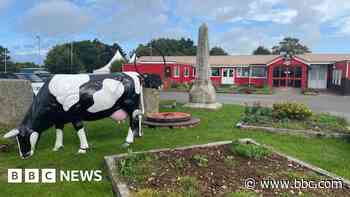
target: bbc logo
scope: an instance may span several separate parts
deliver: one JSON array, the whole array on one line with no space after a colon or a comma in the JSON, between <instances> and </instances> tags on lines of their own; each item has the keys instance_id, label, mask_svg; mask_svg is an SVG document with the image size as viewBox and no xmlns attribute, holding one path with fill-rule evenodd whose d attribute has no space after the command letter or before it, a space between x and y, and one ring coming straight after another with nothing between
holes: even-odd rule
<instances>
[{"instance_id":1,"label":"bbc logo","mask_svg":"<svg viewBox=\"0 0 350 197\"><path fill-rule=\"evenodd\" d=\"M56 169L40 169L42 170L36 169L8 169L8 183L38 183L41 181L41 183L56 183ZM41 176L41 180L40 179Z\"/></svg>"}]
</instances>

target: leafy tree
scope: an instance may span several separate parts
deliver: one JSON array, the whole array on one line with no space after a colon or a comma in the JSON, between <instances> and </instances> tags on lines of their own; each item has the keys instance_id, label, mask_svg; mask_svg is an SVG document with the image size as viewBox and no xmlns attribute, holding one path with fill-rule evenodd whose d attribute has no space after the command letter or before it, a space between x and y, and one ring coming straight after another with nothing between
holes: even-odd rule
<instances>
[{"instance_id":1,"label":"leafy tree","mask_svg":"<svg viewBox=\"0 0 350 197\"><path fill-rule=\"evenodd\" d=\"M4 47L0 45L0 72L4 72L5 70L5 57L6 59L6 71L9 72L16 72L17 70L17 69L14 63L11 61L10 52L7 48L4 48ZM5 56L6 53L6 58Z\"/></svg>"},{"instance_id":2,"label":"leafy tree","mask_svg":"<svg viewBox=\"0 0 350 197\"><path fill-rule=\"evenodd\" d=\"M160 38L151 41L144 45L145 44L140 44L136 49L138 57L139 56L157 56L161 55L157 49L161 50L162 53L166 56L188 56L195 55L196 53L196 47L191 39L187 38L175 39L164 38Z\"/></svg>"},{"instance_id":3,"label":"leafy tree","mask_svg":"<svg viewBox=\"0 0 350 197\"><path fill-rule=\"evenodd\" d=\"M258 48L253 51L253 55L270 55L271 53L271 51L267 48L266 48L263 46L259 46Z\"/></svg>"},{"instance_id":4,"label":"leafy tree","mask_svg":"<svg viewBox=\"0 0 350 197\"><path fill-rule=\"evenodd\" d=\"M111 68L111 72L121 72L122 70L122 65L127 62L123 61L124 60L117 60L113 62Z\"/></svg>"},{"instance_id":5,"label":"leafy tree","mask_svg":"<svg viewBox=\"0 0 350 197\"><path fill-rule=\"evenodd\" d=\"M72 62L71 61L71 49L69 44L63 44L65 45L60 45L56 46L48 52L45 62L45 64L48 70L49 71L54 74L59 74L57 73L64 74L71 74L78 73L81 69L82 65L77 55L73 55Z\"/></svg>"},{"instance_id":6,"label":"leafy tree","mask_svg":"<svg viewBox=\"0 0 350 197\"><path fill-rule=\"evenodd\" d=\"M78 72L82 71L87 72L93 72L93 70L100 68L107 64L113 57L118 49L125 58L125 54L126 55L121 47L116 43L110 45L103 43L96 39L92 41L86 40L73 43L74 64L75 64L74 68L74 72ZM51 56L47 56L47 63L51 64L46 66L52 69L56 72L71 72L70 59L71 42L66 44L60 45L50 51ZM66 55L67 51L70 54L66 57L65 64L57 58L53 58L59 55L54 53L64 54ZM56 67L66 67L66 68L55 69ZM62 64L60 66L57 65ZM62 49L65 48L65 50Z\"/></svg>"},{"instance_id":7,"label":"leafy tree","mask_svg":"<svg viewBox=\"0 0 350 197\"><path fill-rule=\"evenodd\" d=\"M225 55L224 56L228 55L228 54L223 48L219 47L213 47L210 51L210 55L215 56Z\"/></svg>"},{"instance_id":8,"label":"leafy tree","mask_svg":"<svg viewBox=\"0 0 350 197\"><path fill-rule=\"evenodd\" d=\"M274 46L272 49L272 53L275 54L280 54L281 52L285 52L290 54L293 55L299 54L310 53L311 52L307 46L306 45L302 45L299 41L300 41L299 39L290 37L285 37L280 43L279 41L279 45Z\"/></svg>"}]
</instances>

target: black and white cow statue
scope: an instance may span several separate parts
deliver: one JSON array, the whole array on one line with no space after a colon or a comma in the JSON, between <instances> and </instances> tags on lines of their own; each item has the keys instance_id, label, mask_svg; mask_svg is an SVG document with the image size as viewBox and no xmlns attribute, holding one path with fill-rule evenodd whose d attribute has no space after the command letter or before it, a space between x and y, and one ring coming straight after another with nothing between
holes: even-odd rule
<instances>
[{"instance_id":1,"label":"black and white cow statue","mask_svg":"<svg viewBox=\"0 0 350 197\"><path fill-rule=\"evenodd\" d=\"M141 119L144 112L143 105L143 101L142 88L161 88L161 80L159 76L155 75L141 75L135 72L124 72L122 73L91 75L86 74L66 75L55 75L51 80L47 81L35 98L19 127L5 134L4 138L9 138L16 137L18 144L20 156L24 158L30 157L34 154L34 150L42 132L53 126L56 126L56 142L53 150L56 151L63 146L63 128L66 123L72 123L79 137L80 143L80 148L78 153L85 153L89 147L84 128L83 121L91 121L110 117L118 122L129 117L130 123L125 145L133 143L134 137L142 136L141 125Z\"/></svg>"}]
</instances>

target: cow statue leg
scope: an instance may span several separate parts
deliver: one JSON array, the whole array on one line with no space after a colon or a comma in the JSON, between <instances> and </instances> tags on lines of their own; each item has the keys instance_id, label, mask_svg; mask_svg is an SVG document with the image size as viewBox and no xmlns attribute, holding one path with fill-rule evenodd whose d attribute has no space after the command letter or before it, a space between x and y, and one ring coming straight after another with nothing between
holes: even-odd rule
<instances>
[{"instance_id":1,"label":"cow statue leg","mask_svg":"<svg viewBox=\"0 0 350 197\"><path fill-rule=\"evenodd\" d=\"M56 130L56 139L55 144L53 150L53 151L57 151L62 148L63 148L63 132L64 126L63 124L59 124L55 126Z\"/></svg>"},{"instance_id":2,"label":"cow statue leg","mask_svg":"<svg viewBox=\"0 0 350 197\"><path fill-rule=\"evenodd\" d=\"M130 116L129 114L130 119L130 123L127 138L126 136L126 141L123 145L123 147L127 147L134 142L134 137L141 137L142 135L142 130L141 132L142 127L141 123L142 119L142 114L140 110L135 110Z\"/></svg>"},{"instance_id":3,"label":"cow statue leg","mask_svg":"<svg viewBox=\"0 0 350 197\"><path fill-rule=\"evenodd\" d=\"M85 131L83 124L81 121L77 121L79 122L74 122L72 123L74 127L77 132L80 142L80 147L78 151L78 154L84 154L88 151L87 150L89 147Z\"/></svg>"}]
</instances>

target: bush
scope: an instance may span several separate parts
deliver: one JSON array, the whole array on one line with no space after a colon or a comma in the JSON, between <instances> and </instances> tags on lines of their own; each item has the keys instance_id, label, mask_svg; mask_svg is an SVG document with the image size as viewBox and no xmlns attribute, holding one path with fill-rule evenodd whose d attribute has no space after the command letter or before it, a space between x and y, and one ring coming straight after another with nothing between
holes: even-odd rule
<instances>
[{"instance_id":1,"label":"bush","mask_svg":"<svg viewBox=\"0 0 350 197\"><path fill-rule=\"evenodd\" d=\"M321 130L330 130L338 132L348 132L347 126L348 128L348 123L346 119L345 118L332 115L326 113L322 113L320 114L315 114L311 119L311 124Z\"/></svg>"},{"instance_id":2,"label":"bush","mask_svg":"<svg viewBox=\"0 0 350 197\"><path fill-rule=\"evenodd\" d=\"M182 189L182 192L183 196L190 197L199 197L200 195L199 190L198 192L199 187L199 183L197 179L195 177L185 176L183 177L181 177L179 181L181 183L179 183Z\"/></svg>"},{"instance_id":3,"label":"bush","mask_svg":"<svg viewBox=\"0 0 350 197\"><path fill-rule=\"evenodd\" d=\"M124 60L117 60L113 62L112 61L111 70L112 74L114 72L121 72L122 70L122 65L127 62L123 61Z\"/></svg>"},{"instance_id":4,"label":"bush","mask_svg":"<svg viewBox=\"0 0 350 197\"><path fill-rule=\"evenodd\" d=\"M264 147L255 145L256 144L243 144L238 141L233 141L232 143L231 150L232 152L244 157L258 159L260 159L271 154L271 151L270 151Z\"/></svg>"},{"instance_id":5,"label":"bush","mask_svg":"<svg viewBox=\"0 0 350 197\"><path fill-rule=\"evenodd\" d=\"M264 123L269 122L269 121L272 117L272 109L267 107L263 107L259 102L256 102L251 106L246 105L245 108L244 115L242 119L243 122L252 123Z\"/></svg>"},{"instance_id":6,"label":"bush","mask_svg":"<svg viewBox=\"0 0 350 197\"><path fill-rule=\"evenodd\" d=\"M312 112L307 105L299 103L291 102L283 102L281 103L277 103L273 104L273 111L272 109L273 114L276 118L281 120L285 119L304 120L305 120L311 117L313 114Z\"/></svg>"}]
</instances>

